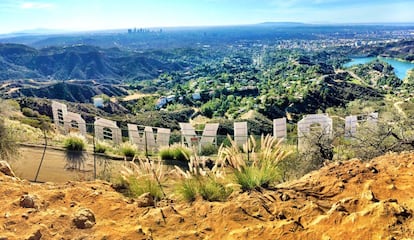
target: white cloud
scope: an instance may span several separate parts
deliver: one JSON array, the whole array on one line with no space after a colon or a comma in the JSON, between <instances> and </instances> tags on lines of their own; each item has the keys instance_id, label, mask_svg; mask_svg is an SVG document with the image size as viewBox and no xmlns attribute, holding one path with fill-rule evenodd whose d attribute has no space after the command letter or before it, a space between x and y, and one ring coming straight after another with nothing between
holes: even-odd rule
<instances>
[{"instance_id":1,"label":"white cloud","mask_svg":"<svg viewBox=\"0 0 414 240\"><path fill-rule=\"evenodd\" d=\"M52 8L54 5L50 3L31 2L26 2L24 3L23 3L19 6L23 9L45 9Z\"/></svg>"}]
</instances>

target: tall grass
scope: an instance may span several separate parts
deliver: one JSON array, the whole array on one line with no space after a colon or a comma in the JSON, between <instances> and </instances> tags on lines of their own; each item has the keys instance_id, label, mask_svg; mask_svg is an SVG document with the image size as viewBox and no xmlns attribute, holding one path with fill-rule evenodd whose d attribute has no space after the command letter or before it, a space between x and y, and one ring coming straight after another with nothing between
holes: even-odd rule
<instances>
[{"instance_id":1,"label":"tall grass","mask_svg":"<svg viewBox=\"0 0 414 240\"><path fill-rule=\"evenodd\" d=\"M136 156L138 152L138 151L137 147L133 144L128 142L123 142L119 147L118 152L123 156L128 158L132 158Z\"/></svg>"},{"instance_id":2,"label":"tall grass","mask_svg":"<svg viewBox=\"0 0 414 240\"><path fill-rule=\"evenodd\" d=\"M281 176L278 164L291 153L286 151L282 147L282 141L268 135L266 136L261 136L260 142L258 145L254 137L250 136L250 137L242 150L235 141L228 137L230 144L229 146L222 145L219 150L218 157L218 162L222 165L230 166L234 172L235 180L240 186L242 190L246 191L261 188L267 188L272 184L280 180Z\"/></svg>"},{"instance_id":3,"label":"tall grass","mask_svg":"<svg viewBox=\"0 0 414 240\"><path fill-rule=\"evenodd\" d=\"M162 188L162 184L165 180L165 172L161 163L162 162L154 163L148 159L144 160L145 159L138 158L138 160L134 160L130 162L126 162L125 166L121 172L121 180L120 184L124 186L127 190L126 194L132 197L136 197L148 192L156 199L162 199L165 195Z\"/></svg>"},{"instance_id":4,"label":"tall grass","mask_svg":"<svg viewBox=\"0 0 414 240\"><path fill-rule=\"evenodd\" d=\"M229 197L233 190L230 188L226 188L226 186L215 178L204 178L204 181L201 181L199 187L199 193L202 197L204 200L211 201L225 201Z\"/></svg>"},{"instance_id":5,"label":"tall grass","mask_svg":"<svg viewBox=\"0 0 414 240\"><path fill-rule=\"evenodd\" d=\"M177 188L177 192L182 198L184 200L188 202L191 202L195 200L197 196L199 186L197 180L193 179L189 178L191 179L183 179L179 184Z\"/></svg>"},{"instance_id":6,"label":"tall grass","mask_svg":"<svg viewBox=\"0 0 414 240\"><path fill-rule=\"evenodd\" d=\"M188 164L188 170L184 170L177 166L175 166L177 174L181 178L181 182L178 184L177 191L180 196L185 200L190 202L195 200L197 196L201 196L204 200L211 201L225 201L229 196L232 192L234 190L225 186L223 176L222 169L216 166L211 170L206 167L205 159L203 159L196 154L195 155L190 156L190 160Z\"/></svg>"},{"instance_id":7,"label":"tall grass","mask_svg":"<svg viewBox=\"0 0 414 240\"><path fill-rule=\"evenodd\" d=\"M86 161L86 152L85 154L86 146L86 140L82 135L74 134L70 134L64 139L63 143L64 147L66 150L65 156L67 161L65 168L67 169L74 170L80 170L81 167L84 166L84 162Z\"/></svg>"},{"instance_id":8,"label":"tall grass","mask_svg":"<svg viewBox=\"0 0 414 240\"><path fill-rule=\"evenodd\" d=\"M191 149L188 148L180 144L174 144L174 145L167 147L162 147L159 151L159 156L161 160L171 160L184 161L188 161L192 153Z\"/></svg>"},{"instance_id":9,"label":"tall grass","mask_svg":"<svg viewBox=\"0 0 414 240\"><path fill-rule=\"evenodd\" d=\"M73 134L69 134L69 136L64 139L63 144L65 149L69 151L84 151L86 148L86 139L81 135Z\"/></svg>"},{"instance_id":10,"label":"tall grass","mask_svg":"<svg viewBox=\"0 0 414 240\"><path fill-rule=\"evenodd\" d=\"M102 141L97 141L95 144L95 150L94 148L95 153L101 153L103 154L108 152L112 148L111 145L106 142Z\"/></svg>"}]
</instances>

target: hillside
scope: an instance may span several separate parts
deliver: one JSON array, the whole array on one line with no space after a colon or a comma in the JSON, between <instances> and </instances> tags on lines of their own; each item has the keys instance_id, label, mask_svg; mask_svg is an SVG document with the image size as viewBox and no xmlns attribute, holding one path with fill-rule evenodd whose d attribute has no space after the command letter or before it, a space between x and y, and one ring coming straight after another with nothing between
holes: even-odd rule
<instances>
[{"instance_id":1,"label":"hillside","mask_svg":"<svg viewBox=\"0 0 414 240\"><path fill-rule=\"evenodd\" d=\"M0 80L30 78L42 80L52 79L59 80L79 79L83 80L92 79L98 80L101 82L107 82L131 79L135 80L150 79L158 77L162 72L167 71L182 70L187 64L176 62L171 62L167 59L163 59L155 54L147 53L145 54L126 51L122 51L116 48L104 49L98 47L85 45L74 45L66 47L50 47L39 49L32 48L26 45L14 44L0 44Z\"/></svg>"},{"instance_id":2,"label":"hillside","mask_svg":"<svg viewBox=\"0 0 414 240\"><path fill-rule=\"evenodd\" d=\"M109 96L119 96L128 94L126 90L122 88L118 87L114 85L104 84L92 84L84 83L86 84L60 82L52 85L40 88L32 88L34 87L23 88L19 91L23 96L32 97L44 98L51 99L59 99L68 101L73 102L91 102L93 97L97 95L105 94Z\"/></svg>"},{"instance_id":3,"label":"hillside","mask_svg":"<svg viewBox=\"0 0 414 240\"><path fill-rule=\"evenodd\" d=\"M0 234L0 239L197 239L392 239L408 239L414 237L414 183L413 179L414 153L405 153L398 155L386 155L367 162L356 160L332 163L295 181L279 185L275 189L232 194L227 202L221 203L198 200L191 204L169 200L158 202L156 207L137 207L139 200L126 198L114 191L108 183L98 181L94 182L70 182L63 184L37 184L0 174L1 205L0 210L1 214L0 223L3 228Z\"/></svg>"}]
</instances>

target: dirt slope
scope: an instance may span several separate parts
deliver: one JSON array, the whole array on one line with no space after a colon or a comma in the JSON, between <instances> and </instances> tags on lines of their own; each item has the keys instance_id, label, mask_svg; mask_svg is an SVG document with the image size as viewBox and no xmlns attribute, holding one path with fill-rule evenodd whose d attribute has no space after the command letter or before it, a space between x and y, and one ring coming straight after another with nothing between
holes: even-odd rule
<instances>
[{"instance_id":1,"label":"dirt slope","mask_svg":"<svg viewBox=\"0 0 414 240\"><path fill-rule=\"evenodd\" d=\"M135 201L125 198L113 190L109 184L100 181L87 183L71 182L64 184L34 184L0 174L0 239L409 239L414 238L414 176L414 152L398 155L388 155L377 158L367 164L356 160L331 164L296 181L280 185L271 191L244 193L234 193L227 203L214 203L198 200L191 204L169 201L158 203L158 207L138 207ZM81 218L89 220L83 225L77 227L75 223ZM88 218L85 208L93 211L95 219ZM32 198L20 198L28 193Z\"/></svg>"}]
</instances>

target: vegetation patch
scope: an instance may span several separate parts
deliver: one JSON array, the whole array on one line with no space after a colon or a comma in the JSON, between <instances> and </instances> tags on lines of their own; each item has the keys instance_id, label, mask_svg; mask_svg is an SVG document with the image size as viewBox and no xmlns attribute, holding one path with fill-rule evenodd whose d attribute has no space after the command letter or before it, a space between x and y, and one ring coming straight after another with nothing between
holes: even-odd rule
<instances>
[{"instance_id":1,"label":"vegetation patch","mask_svg":"<svg viewBox=\"0 0 414 240\"><path fill-rule=\"evenodd\" d=\"M132 158L136 156L138 152L137 146L129 142L123 142L119 147L118 152L123 156L128 158Z\"/></svg>"},{"instance_id":2,"label":"vegetation patch","mask_svg":"<svg viewBox=\"0 0 414 240\"><path fill-rule=\"evenodd\" d=\"M69 151L82 151L86 150L86 140L83 136L75 134L70 134L69 136L65 138L63 144L65 149Z\"/></svg>"},{"instance_id":3,"label":"vegetation patch","mask_svg":"<svg viewBox=\"0 0 414 240\"><path fill-rule=\"evenodd\" d=\"M159 156L161 160L171 160L184 161L188 161L190 156L192 152L190 149L180 144L175 144L173 145L168 147L164 147L159 150Z\"/></svg>"},{"instance_id":4,"label":"vegetation patch","mask_svg":"<svg viewBox=\"0 0 414 240\"><path fill-rule=\"evenodd\" d=\"M241 186L242 190L246 191L261 188L267 188L274 183L281 180L280 170L278 164L291 153L284 151L281 144L283 140L279 140L269 135L265 136L267 137L262 136L259 144L257 144L255 138L251 136L250 137L247 142L242 148L233 140L229 136L230 146L221 146L219 150L219 157L218 161L222 165L230 166L233 170L236 182Z\"/></svg>"}]
</instances>

